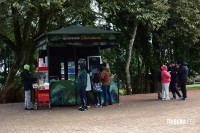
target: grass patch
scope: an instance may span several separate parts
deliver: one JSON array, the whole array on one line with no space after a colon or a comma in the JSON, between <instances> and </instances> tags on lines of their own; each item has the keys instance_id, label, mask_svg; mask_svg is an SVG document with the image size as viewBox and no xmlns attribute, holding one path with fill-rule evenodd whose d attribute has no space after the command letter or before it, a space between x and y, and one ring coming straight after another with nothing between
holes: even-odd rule
<instances>
[{"instance_id":1,"label":"grass patch","mask_svg":"<svg viewBox=\"0 0 200 133\"><path fill-rule=\"evenodd\" d=\"M200 84L192 84L185 86L188 88L186 89L195 90L200 90Z\"/></svg>"}]
</instances>

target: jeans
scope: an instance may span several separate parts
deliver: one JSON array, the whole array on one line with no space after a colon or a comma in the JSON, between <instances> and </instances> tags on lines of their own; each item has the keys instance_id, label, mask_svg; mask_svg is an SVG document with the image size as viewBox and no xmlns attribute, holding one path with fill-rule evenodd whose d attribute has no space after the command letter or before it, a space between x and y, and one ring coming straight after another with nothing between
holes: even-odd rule
<instances>
[{"instance_id":1,"label":"jeans","mask_svg":"<svg viewBox=\"0 0 200 133\"><path fill-rule=\"evenodd\" d=\"M104 98L104 103L102 103L107 105L108 101L110 105L111 103L112 105L112 101L110 89L110 85L102 85L103 96Z\"/></svg>"},{"instance_id":2,"label":"jeans","mask_svg":"<svg viewBox=\"0 0 200 133\"><path fill-rule=\"evenodd\" d=\"M30 109L32 107L31 104L31 90L26 90L25 93L25 108Z\"/></svg>"},{"instance_id":3,"label":"jeans","mask_svg":"<svg viewBox=\"0 0 200 133\"><path fill-rule=\"evenodd\" d=\"M181 96L181 95L178 89L178 84L175 82L171 82L170 84L170 88L174 99L175 98L176 100L176 93L180 98Z\"/></svg>"},{"instance_id":4,"label":"jeans","mask_svg":"<svg viewBox=\"0 0 200 133\"><path fill-rule=\"evenodd\" d=\"M86 102L87 103L86 90L85 89L87 88L81 88L80 90L79 88L79 92L82 105L82 108L87 108Z\"/></svg>"},{"instance_id":5,"label":"jeans","mask_svg":"<svg viewBox=\"0 0 200 133\"><path fill-rule=\"evenodd\" d=\"M94 92L95 96L95 101L96 105L101 105L101 92Z\"/></svg>"}]
</instances>

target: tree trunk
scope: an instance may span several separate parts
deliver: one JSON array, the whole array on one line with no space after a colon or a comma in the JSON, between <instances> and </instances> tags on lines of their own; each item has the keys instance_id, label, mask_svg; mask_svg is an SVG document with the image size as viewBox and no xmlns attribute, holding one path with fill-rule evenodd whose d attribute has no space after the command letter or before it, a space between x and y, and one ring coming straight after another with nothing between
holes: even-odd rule
<instances>
[{"instance_id":1,"label":"tree trunk","mask_svg":"<svg viewBox=\"0 0 200 133\"><path fill-rule=\"evenodd\" d=\"M1 103L4 103L13 102L17 99L12 99L15 97L15 93L13 92L17 92L19 89L19 84L18 86L16 81L15 83L15 76L17 72L18 69L19 71L19 65L20 67L19 63L15 63L10 69L8 75L6 79L5 84L2 89L1 96L0 94L0 99Z\"/></svg>"},{"instance_id":2,"label":"tree trunk","mask_svg":"<svg viewBox=\"0 0 200 133\"><path fill-rule=\"evenodd\" d=\"M132 57L132 52L133 46L135 39L136 34L138 25L137 21L135 18L133 28L133 32L131 36L131 39L128 46L127 53L128 56L127 57L125 72L126 72L126 84L127 94L130 95L132 94L131 78L130 71L130 64Z\"/></svg>"},{"instance_id":3,"label":"tree trunk","mask_svg":"<svg viewBox=\"0 0 200 133\"><path fill-rule=\"evenodd\" d=\"M11 17L13 25L13 34L15 39L14 43L9 37L1 36L0 37L3 38L5 44L7 44L11 49L11 50L14 54L14 62L12 62L11 67L8 74L6 78L5 84L2 89L0 95L0 102L5 102L3 103L12 102L16 102L21 100L20 97L22 97L21 93L22 87L19 80L16 78L16 74L18 70L23 69L23 64L28 64L32 65L34 62L34 58L33 54L34 54L36 48L36 44L34 42L34 38L35 38L40 35L45 31L48 20L47 9L40 6L35 8L35 6L24 12L26 17L21 17L25 20L24 21L20 21L21 14L19 14L20 10L19 12L16 7L12 6L11 7ZM35 27L32 27L32 22L36 17L39 22L39 27L34 31ZM39 15L39 20L37 16L37 15ZM17 100L18 96L20 100ZM39 10L39 14L37 14L38 12L37 11ZM19 96L18 94L19 91Z\"/></svg>"}]
</instances>

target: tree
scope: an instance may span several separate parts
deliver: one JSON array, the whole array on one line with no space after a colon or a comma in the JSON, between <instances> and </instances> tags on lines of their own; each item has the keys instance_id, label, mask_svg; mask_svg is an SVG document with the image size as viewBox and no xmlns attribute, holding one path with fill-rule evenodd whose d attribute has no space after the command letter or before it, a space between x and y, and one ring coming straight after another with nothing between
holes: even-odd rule
<instances>
[{"instance_id":1,"label":"tree","mask_svg":"<svg viewBox=\"0 0 200 133\"><path fill-rule=\"evenodd\" d=\"M168 19L169 15L167 11L168 7L167 2L162 0L152 0L150 1L142 0L131 1L133 0L121 1L116 0L112 1L98 1L99 3L104 9L107 13L107 20L108 20L118 27L120 30L125 31L127 37L129 41L127 46L126 53L126 65L125 69L126 77L126 85L128 94L131 94L132 89L131 82L130 65L132 58L132 51L134 46L135 40L137 34L138 24L140 23L146 25L148 25L149 31L154 30L152 29L157 29Z\"/></svg>"},{"instance_id":2,"label":"tree","mask_svg":"<svg viewBox=\"0 0 200 133\"><path fill-rule=\"evenodd\" d=\"M13 60L10 65L9 71L6 78L5 84L2 91L3 91L0 99L4 100L1 102L12 102L15 94L21 87L15 77L16 73L20 70L25 63L34 64L37 60L33 58L35 53L36 47L37 44L33 40L43 33L53 29L57 29L66 26L71 23L76 23L78 22L86 25L92 22L91 16L93 16L90 7L90 0L72 1L71 0L67 1L55 0L38 2L34 0L15 1L11 0L2 0L0 3L0 8L1 12L0 15L0 19L3 25L2 25L0 33L0 39L3 44L10 48L10 53L14 54Z\"/></svg>"},{"instance_id":3,"label":"tree","mask_svg":"<svg viewBox=\"0 0 200 133\"><path fill-rule=\"evenodd\" d=\"M199 31L200 23L200 16L199 12L200 6L199 7L200 2L196 0L186 1L188 0L182 0L178 1L168 0L168 5L169 3L170 7L168 11L170 15L170 17L167 21L165 25L161 26L162 27L158 31L154 31L153 34L153 40L155 43L155 40L162 50L161 55L164 60L165 58L165 62L173 60L176 61L186 61L189 63L190 69L193 74L196 72L199 73L199 68L200 62L199 58L200 56L198 51L200 46L199 47L200 29Z\"/></svg>"}]
</instances>

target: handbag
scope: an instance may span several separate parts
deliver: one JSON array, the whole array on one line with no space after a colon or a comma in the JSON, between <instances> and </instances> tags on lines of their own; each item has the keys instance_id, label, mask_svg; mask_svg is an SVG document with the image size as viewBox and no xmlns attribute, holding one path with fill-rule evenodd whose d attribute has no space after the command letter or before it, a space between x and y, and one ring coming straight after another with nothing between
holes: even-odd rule
<instances>
[{"instance_id":1,"label":"handbag","mask_svg":"<svg viewBox=\"0 0 200 133\"><path fill-rule=\"evenodd\" d=\"M99 83L94 83L93 87L93 91L96 92L102 92L101 84Z\"/></svg>"}]
</instances>

